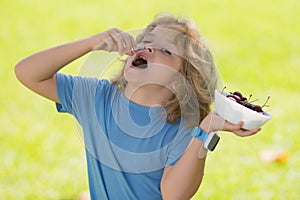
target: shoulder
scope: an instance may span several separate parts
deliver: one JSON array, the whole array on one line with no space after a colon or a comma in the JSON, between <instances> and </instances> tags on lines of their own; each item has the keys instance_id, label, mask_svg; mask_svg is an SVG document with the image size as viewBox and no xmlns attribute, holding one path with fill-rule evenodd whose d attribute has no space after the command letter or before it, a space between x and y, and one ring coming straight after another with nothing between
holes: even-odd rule
<instances>
[{"instance_id":1,"label":"shoulder","mask_svg":"<svg viewBox=\"0 0 300 200\"><path fill-rule=\"evenodd\" d=\"M57 73L56 75L57 83L58 87L63 86L70 85L71 87L75 87L89 89L87 88L93 87L99 89L105 89L114 88L116 84L112 84L109 80L104 79L100 79L92 77L77 76L69 75L61 73Z\"/></svg>"}]
</instances>

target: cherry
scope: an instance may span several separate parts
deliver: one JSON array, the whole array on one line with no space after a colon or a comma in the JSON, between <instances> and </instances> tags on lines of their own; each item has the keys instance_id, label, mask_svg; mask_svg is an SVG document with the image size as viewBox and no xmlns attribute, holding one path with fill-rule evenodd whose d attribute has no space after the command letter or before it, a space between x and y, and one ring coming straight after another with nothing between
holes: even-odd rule
<instances>
[{"instance_id":1,"label":"cherry","mask_svg":"<svg viewBox=\"0 0 300 200\"><path fill-rule=\"evenodd\" d=\"M235 95L236 95L240 97L241 100L243 97L242 93L241 93L237 91L236 91L232 94Z\"/></svg>"},{"instance_id":2,"label":"cherry","mask_svg":"<svg viewBox=\"0 0 300 200\"><path fill-rule=\"evenodd\" d=\"M254 111L259 112L263 112L262 107L258 105L254 105L253 108Z\"/></svg>"},{"instance_id":3,"label":"cherry","mask_svg":"<svg viewBox=\"0 0 300 200\"><path fill-rule=\"evenodd\" d=\"M231 94L226 96L228 97L228 98L234 101L239 102L240 100L241 99L237 96Z\"/></svg>"},{"instance_id":4,"label":"cherry","mask_svg":"<svg viewBox=\"0 0 300 200\"><path fill-rule=\"evenodd\" d=\"M247 98L246 97L242 97L241 100L242 101L247 101Z\"/></svg>"},{"instance_id":5,"label":"cherry","mask_svg":"<svg viewBox=\"0 0 300 200\"><path fill-rule=\"evenodd\" d=\"M235 93L231 93L226 96L228 98L250 109L259 113L264 114L263 107L268 107L267 103L270 98L270 96L268 96L268 97L264 104L261 106L253 104L253 102L257 101L257 99L254 100L250 102L252 95L250 95L248 99L242 95L242 93L238 91L233 92ZM226 87L224 87L222 91L222 93L223 93Z\"/></svg>"},{"instance_id":6,"label":"cherry","mask_svg":"<svg viewBox=\"0 0 300 200\"><path fill-rule=\"evenodd\" d=\"M244 106L252 110L254 110L254 105L250 103L246 103Z\"/></svg>"}]
</instances>

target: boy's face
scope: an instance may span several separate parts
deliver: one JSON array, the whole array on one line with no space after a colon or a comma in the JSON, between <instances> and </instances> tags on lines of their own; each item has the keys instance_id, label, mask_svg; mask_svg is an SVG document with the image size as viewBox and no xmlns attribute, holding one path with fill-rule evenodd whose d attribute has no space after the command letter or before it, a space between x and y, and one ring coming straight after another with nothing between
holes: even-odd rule
<instances>
[{"instance_id":1,"label":"boy's face","mask_svg":"<svg viewBox=\"0 0 300 200\"><path fill-rule=\"evenodd\" d=\"M178 38L179 33L173 30L168 29L159 27L155 27L152 31L147 33L144 37L141 43L137 44L137 49L134 55L129 57L125 66L124 72L124 76L128 83L149 84L157 84L161 85L166 86L170 85L178 75L183 63L183 59L177 55L179 54L177 49L175 45L175 39Z\"/></svg>"}]
</instances>

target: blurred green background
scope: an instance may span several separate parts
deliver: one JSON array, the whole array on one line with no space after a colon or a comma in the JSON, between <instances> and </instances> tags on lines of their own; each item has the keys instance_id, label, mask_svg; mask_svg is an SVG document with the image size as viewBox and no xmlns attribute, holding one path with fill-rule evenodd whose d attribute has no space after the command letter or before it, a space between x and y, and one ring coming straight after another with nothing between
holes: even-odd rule
<instances>
[{"instance_id":1,"label":"blurred green background","mask_svg":"<svg viewBox=\"0 0 300 200\"><path fill-rule=\"evenodd\" d=\"M203 182L194 199L300 199L300 169L300 122L300 80L300 1L296 0L248 0L174 1L163 1L159 0L145 1L130 0L126 1L111 0L107 1L93 0L47 0L43 1L25 0L0 0L0 106L0 199L76 199L79 193L87 189L87 183L84 148L75 127L74 119L69 115L57 114L54 104L29 91L16 80L13 70L15 64L22 58L45 48L81 38L100 32L112 27L118 27L124 30L131 30L143 27L152 20L155 14L162 11L170 11L177 15L185 16L196 21L202 34L207 40L213 54L223 80L229 91L239 90L247 95L252 94L260 100L256 103L263 103L267 96L271 96L267 110L274 118L263 127L259 134L248 138L241 138L228 133L221 133L221 141L216 151L209 155ZM265 163L260 158L260 153L266 150L272 152L279 150L290 154L287 161ZM77 74L86 56L70 65L64 72Z\"/></svg>"}]
</instances>

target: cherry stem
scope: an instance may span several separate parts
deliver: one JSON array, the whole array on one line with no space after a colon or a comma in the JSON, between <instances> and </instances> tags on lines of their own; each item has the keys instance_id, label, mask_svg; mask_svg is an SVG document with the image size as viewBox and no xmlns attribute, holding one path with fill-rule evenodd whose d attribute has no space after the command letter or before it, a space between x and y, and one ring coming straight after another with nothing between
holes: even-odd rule
<instances>
[{"instance_id":1,"label":"cherry stem","mask_svg":"<svg viewBox=\"0 0 300 200\"><path fill-rule=\"evenodd\" d=\"M268 96L268 97L264 104L261 106L262 108L266 106L267 107L269 106L267 105L266 105L268 101L270 98L270 96Z\"/></svg>"},{"instance_id":2,"label":"cherry stem","mask_svg":"<svg viewBox=\"0 0 300 200\"><path fill-rule=\"evenodd\" d=\"M250 102L248 101L250 103L256 102L258 99L256 99ZM249 98L250 100L250 97Z\"/></svg>"},{"instance_id":3,"label":"cherry stem","mask_svg":"<svg viewBox=\"0 0 300 200\"><path fill-rule=\"evenodd\" d=\"M248 99L248 102L250 102L250 100L252 96L252 95L251 93Z\"/></svg>"},{"instance_id":4,"label":"cherry stem","mask_svg":"<svg viewBox=\"0 0 300 200\"><path fill-rule=\"evenodd\" d=\"M224 93L224 91L226 88L226 86L224 86L221 92Z\"/></svg>"}]
</instances>

